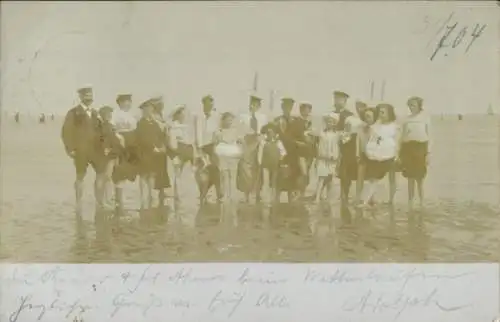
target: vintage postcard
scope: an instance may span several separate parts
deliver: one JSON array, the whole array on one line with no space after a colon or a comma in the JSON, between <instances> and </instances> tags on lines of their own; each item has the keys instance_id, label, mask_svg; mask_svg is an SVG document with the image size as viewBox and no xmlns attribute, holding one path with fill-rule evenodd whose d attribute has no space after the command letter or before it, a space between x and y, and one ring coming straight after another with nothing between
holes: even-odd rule
<instances>
[{"instance_id":1,"label":"vintage postcard","mask_svg":"<svg viewBox=\"0 0 500 322\"><path fill-rule=\"evenodd\" d=\"M0 320L13 322L36 321L148 321L170 316L176 321L303 321L302 312L320 321L487 321L499 318L500 200L500 8L495 1L398 2L356 1L55 2L11 1L1 3L0 288Z\"/></svg>"}]
</instances>

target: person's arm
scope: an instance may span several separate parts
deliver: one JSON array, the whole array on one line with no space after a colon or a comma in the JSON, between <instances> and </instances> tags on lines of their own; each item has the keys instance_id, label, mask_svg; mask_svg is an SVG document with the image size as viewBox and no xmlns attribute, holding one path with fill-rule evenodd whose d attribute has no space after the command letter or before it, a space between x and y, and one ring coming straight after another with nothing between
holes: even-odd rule
<instances>
[{"instance_id":1,"label":"person's arm","mask_svg":"<svg viewBox=\"0 0 500 322\"><path fill-rule=\"evenodd\" d=\"M61 131L61 138L67 154L69 155L73 154L76 147L75 140L76 139L74 129L75 131L75 122L74 109L67 112L65 117Z\"/></svg>"},{"instance_id":2,"label":"person's arm","mask_svg":"<svg viewBox=\"0 0 500 322\"><path fill-rule=\"evenodd\" d=\"M395 158L398 159L399 157L399 153L402 142L402 131L401 126L399 126L396 122L395 124L395 128L396 126L395 133Z\"/></svg>"},{"instance_id":3,"label":"person's arm","mask_svg":"<svg viewBox=\"0 0 500 322\"><path fill-rule=\"evenodd\" d=\"M286 150L281 140L278 140L277 143L279 149L281 160L286 154Z\"/></svg>"},{"instance_id":4,"label":"person's arm","mask_svg":"<svg viewBox=\"0 0 500 322\"><path fill-rule=\"evenodd\" d=\"M357 134L356 139L356 158L358 158L359 159L361 155L361 149L363 142L363 137L362 139L363 131L364 130L360 129Z\"/></svg>"},{"instance_id":5,"label":"person's arm","mask_svg":"<svg viewBox=\"0 0 500 322\"><path fill-rule=\"evenodd\" d=\"M177 138L179 134L180 129L178 128L175 125L171 127L170 128L168 135L168 140L169 148L173 150L174 151L176 151L178 147L178 140Z\"/></svg>"},{"instance_id":6,"label":"person's arm","mask_svg":"<svg viewBox=\"0 0 500 322\"><path fill-rule=\"evenodd\" d=\"M221 139L221 134L220 130L215 130L212 135L212 141L214 145L218 145L216 144L220 143Z\"/></svg>"},{"instance_id":7,"label":"person's arm","mask_svg":"<svg viewBox=\"0 0 500 322\"><path fill-rule=\"evenodd\" d=\"M427 154L429 155L431 152L431 132L430 119L429 117L426 121L425 125L425 129L427 137Z\"/></svg>"},{"instance_id":8,"label":"person's arm","mask_svg":"<svg viewBox=\"0 0 500 322\"><path fill-rule=\"evenodd\" d=\"M202 141L202 137L201 128L202 130L201 122L201 118L199 115L195 115L194 118L194 132L195 136L194 141L195 147L200 148L200 145Z\"/></svg>"}]
</instances>

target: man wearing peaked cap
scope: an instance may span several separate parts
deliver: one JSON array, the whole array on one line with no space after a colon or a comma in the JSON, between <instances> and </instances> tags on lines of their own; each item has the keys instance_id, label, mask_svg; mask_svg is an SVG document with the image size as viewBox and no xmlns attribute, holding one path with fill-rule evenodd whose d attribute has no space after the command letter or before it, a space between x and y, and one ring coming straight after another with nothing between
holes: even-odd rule
<instances>
[{"instance_id":1,"label":"man wearing peaked cap","mask_svg":"<svg viewBox=\"0 0 500 322\"><path fill-rule=\"evenodd\" d=\"M262 100L262 98L256 94L251 94L250 97L250 101L253 102L261 102Z\"/></svg>"},{"instance_id":2,"label":"man wearing peaked cap","mask_svg":"<svg viewBox=\"0 0 500 322\"><path fill-rule=\"evenodd\" d=\"M284 97L281 99L282 103L293 104L295 103L295 100L293 98L289 97Z\"/></svg>"},{"instance_id":3,"label":"man wearing peaked cap","mask_svg":"<svg viewBox=\"0 0 500 322\"><path fill-rule=\"evenodd\" d=\"M349 95L342 91L334 91L333 99L334 111L335 112L339 114L340 118L340 119L337 126L339 131L343 131L344 129L345 123L345 119L349 116L353 115L353 113L346 109L347 100L349 97Z\"/></svg>"},{"instance_id":4,"label":"man wearing peaked cap","mask_svg":"<svg viewBox=\"0 0 500 322\"><path fill-rule=\"evenodd\" d=\"M334 96L338 97L342 97L346 99L350 97L347 93L343 92L344 91L335 90L333 93Z\"/></svg>"},{"instance_id":5,"label":"man wearing peaked cap","mask_svg":"<svg viewBox=\"0 0 500 322\"><path fill-rule=\"evenodd\" d=\"M93 90L92 86L88 85L84 86L83 86L77 89L77 93L81 95L87 94L88 93L92 93L93 91Z\"/></svg>"},{"instance_id":6,"label":"man wearing peaked cap","mask_svg":"<svg viewBox=\"0 0 500 322\"><path fill-rule=\"evenodd\" d=\"M213 96L209 94L208 94L202 97L202 103L213 102L214 100Z\"/></svg>"},{"instance_id":7,"label":"man wearing peaked cap","mask_svg":"<svg viewBox=\"0 0 500 322\"><path fill-rule=\"evenodd\" d=\"M116 98L116 103L119 104L121 103L119 102L130 101L132 100L132 94L118 94Z\"/></svg>"},{"instance_id":8,"label":"man wearing peaked cap","mask_svg":"<svg viewBox=\"0 0 500 322\"><path fill-rule=\"evenodd\" d=\"M100 166L100 160L96 142L99 137L99 122L98 113L90 106L93 102L93 92L91 86L85 86L77 90L81 102L67 112L61 131L61 136L67 155L71 157L75 166L76 178L74 185L76 200L76 212L80 213L82 204L81 203L83 195L83 185L88 166L91 165L96 173L95 196L99 206L102 206L101 202L102 200L100 192L98 179L103 170Z\"/></svg>"},{"instance_id":9,"label":"man wearing peaked cap","mask_svg":"<svg viewBox=\"0 0 500 322\"><path fill-rule=\"evenodd\" d=\"M218 129L220 118L216 115L214 105L214 99L212 95L209 94L202 97L202 111L195 116L195 126L194 130L195 134L195 150L198 157L196 162L204 165L197 168L195 175L200 194L201 201L204 202L209 189L212 185L215 186L217 197L222 199L222 192L220 182L219 170L216 165L216 156L214 150L213 133Z\"/></svg>"},{"instance_id":10,"label":"man wearing peaked cap","mask_svg":"<svg viewBox=\"0 0 500 322\"><path fill-rule=\"evenodd\" d=\"M299 106L300 117L296 118L292 125L295 139L297 147L296 150L299 158L300 172L298 179L298 187L301 197L304 197L306 189L309 183L310 171L315 154L315 143L317 138L311 135L312 127L311 110L312 112L312 104L308 102L302 102Z\"/></svg>"}]
</instances>

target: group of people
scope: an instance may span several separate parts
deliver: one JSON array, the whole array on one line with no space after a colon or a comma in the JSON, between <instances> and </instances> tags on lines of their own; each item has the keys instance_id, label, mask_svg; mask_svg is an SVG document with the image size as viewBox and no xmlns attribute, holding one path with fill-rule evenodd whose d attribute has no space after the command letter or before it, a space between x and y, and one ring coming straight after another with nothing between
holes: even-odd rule
<instances>
[{"instance_id":1,"label":"group of people","mask_svg":"<svg viewBox=\"0 0 500 322\"><path fill-rule=\"evenodd\" d=\"M259 202L264 186L269 188L271 198L278 202L282 193L286 191L289 201L312 197L305 195L313 168L318 178L313 200L332 199L333 180L339 178L341 199L348 203L352 182L356 182L355 204L360 207L373 206L378 183L388 174L390 185L389 203L393 202L396 191L395 173L399 171L408 179L408 194L410 207L413 203L415 187L417 185L420 204L423 199L423 181L426 175L429 156L429 121L423 110L423 100L416 96L407 100L410 114L403 122L396 122L394 107L386 103L370 106L360 101L356 101L356 114L345 108L350 95L341 91L333 92L333 110L322 117L322 127L313 126L311 103L299 103L299 116L291 115L296 103L294 99L286 97L281 100L281 115L271 120L261 111L262 99L256 95L250 95L248 113L237 116L230 112L216 113L212 95L202 97L202 112L194 117L194 124L188 122L186 105L176 106L166 118L162 96L150 98L139 105L142 115L138 121L132 112L132 94L119 94L116 99L117 108L103 106L97 110L93 109L93 91L90 86L78 90L80 103L67 112L62 129L62 139L67 154L73 159L76 171L75 189L77 209L81 209L83 182L89 164L96 171L95 194L98 207L123 209L123 185L139 178L142 210L153 206L153 194L157 191L160 203L165 204L165 189L173 188L174 198L179 198L179 181L186 166L192 167L201 202L205 202L210 188L214 187L218 201L233 199L235 188L243 193L247 202L253 197ZM168 162L172 165L173 173L168 173Z\"/></svg>"}]
</instances>

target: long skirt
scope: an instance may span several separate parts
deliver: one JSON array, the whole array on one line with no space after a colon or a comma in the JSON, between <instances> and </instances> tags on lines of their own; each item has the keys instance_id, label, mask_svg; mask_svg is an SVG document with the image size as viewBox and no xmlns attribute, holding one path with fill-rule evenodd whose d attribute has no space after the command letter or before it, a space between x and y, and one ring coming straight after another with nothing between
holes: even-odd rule
<instances>
[{"instance_id":1,"label":"long skirt","mask_svg":"<svg viewBox=\"0 0 500 322\"><path fill-rule=\"evenodd\" d=\"M247 135L244 140L242 157L238 163L237 170L236 186L238 190L244 193L251 193L260 191L262 185L261 174L259 167L258 157L259 139L257 135Z\"/></svg>"},{"instance_id":2,"label":"long skirt","mask_svg":"<svg viewBox=\"0 0 500 322\"><path fill-rule=\"evenodd\" d=\"M406 178L415 179L422 179L426 177L427 171L426 159L428 150L428 142L408 141L410 142L404 142L401 146L400 154L401 168L402 175Z\"/></svg>"},{"instance_id":3,"label":"long skirt","mask_svg":"<svg viewBox=\"0 0 500 322\"><path fill-rule=\"evenodd\" d=\"M299 162L299 158L296 153L291 153L286 155L280 165L277 177L277 190L285 192L292 192L297 191L299 179L303 176L300 166Z\"/></svg>"},{"instance_id":4,"label":"long skirt","mask_svg":"<svg viewBox=\"0 0 500 322\"><path fill-rule=\"evenodd\" d=\"M166 189L171 187L170 179L167 168L167 162L168 158L166 154L164 153L159 153L159 154L155 156L154 174L155 178L155 189L159 190Z\"/></svg>"},{"instance_id":5,"label":"long skirt","mask_svg":"<svg viewBox=\"0 0 500 322\"><path fill-rule=\"evenodd\" d=\"M117 162L114 168L112 177L114 183L118 183L127 180L131 181L135 181L139 170L139 156L138 149L136 143L135 132L131 131L132 132L126 132L121 134L124 140L123 140L121 148L118 154Z\"/></svg>"}]
</instances>

